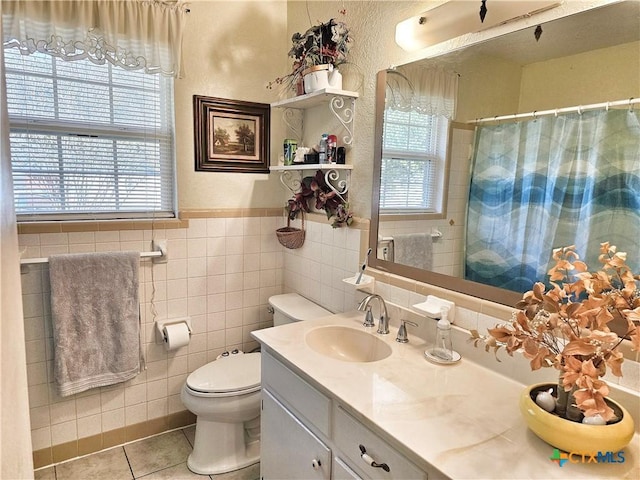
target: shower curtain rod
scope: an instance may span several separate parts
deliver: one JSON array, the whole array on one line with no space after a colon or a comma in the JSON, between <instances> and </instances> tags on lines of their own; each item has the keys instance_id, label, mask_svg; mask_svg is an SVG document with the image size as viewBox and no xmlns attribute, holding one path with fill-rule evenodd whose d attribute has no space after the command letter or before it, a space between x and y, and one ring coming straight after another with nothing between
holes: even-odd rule
<instances>
[{"instance_id":1,"label":"shower curtain rod","mask_svg":"<svg viewBox=\"0 0 640 480\"><path fill-rule=\"evenodd\" d=\"M640 98L633 98L633 97L627 100L623 100L599 103L594 104L560 108L551 110L536 111L525 113L507 115L491 117L487 117L465 122L468 124L477 124L487 122L506 120L515 120L525 118L536 118L542 116L553 115L557 115L561 113L571 113L576 112L581 113L586 110L592 110L604 108L608 109L611 107L627 106L631 109L633 105L640 103Z\"/></svg>"}]
</instances>

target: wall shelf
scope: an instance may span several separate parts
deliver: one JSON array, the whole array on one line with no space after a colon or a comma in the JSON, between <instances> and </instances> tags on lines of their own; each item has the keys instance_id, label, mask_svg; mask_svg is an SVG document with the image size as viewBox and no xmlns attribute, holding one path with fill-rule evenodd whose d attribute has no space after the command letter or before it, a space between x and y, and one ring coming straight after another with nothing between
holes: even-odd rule
<instances>
[{"instance_id":1,"label":"wall shelf","mask_svg":"<svg viewBox=\"0 0 640 480\"><path fill-rule=\"evenodd\" d=\"M271 171L276 171L280 172L280 180L283 186L293 194L295 194L300 191L302 184L302 179L305 177L304 172L313 172L322 171L324 174L324 180L328 187L345 202L350 180L350 175L353 165L333 164L299 164L287 166L279 165L270 167ZM340 171L344 171L346 178L340 179Z\"/></svg>"},{"instance_id":2,"label":"wall shelf","mask_svg":"<svg viewBox=\"0 0 640 480\"><path fill-rule=\"evenodd\" d=\"M352 170L354 166L343 164L295 164L284 166L285 165L270 166L270 170L275 171L290 171L313 170Z\"/></svg>"},{"instance_id":3,"label":"wall shelf","mask_svg":"<svg viewBox=\"0 0 640 480\"><path fill-rule=\"evenodd\" d=\"M284 109L284 113L283 118L286 124L295 134L299 138L303 138L303 123L301 118L297 118L294 122L294 111L299 112L298 117L304 116L300 112L313 107L321 105L327 105L332 113L345 129L348 133L342 138L344 145L351 145L353 141L353 126L355 110L355 101L360 95L356 92L338 89L328 88L322 90L286 99L271 103L271 108L280 108Z\"/></svg>"},{"instance_id":4,"label":"wall shelf","mask_svg":"<svg viewBox=\"0 0 640 480\"><path fill-rule=\"evenodd\" d=\"M305 109L330 102L332 98L336 97L349 98L354 100L360 96L357 92L328 88L322 90L286 99L271 103L271 108L284 108Z\"/></svg>"}]
</instances>

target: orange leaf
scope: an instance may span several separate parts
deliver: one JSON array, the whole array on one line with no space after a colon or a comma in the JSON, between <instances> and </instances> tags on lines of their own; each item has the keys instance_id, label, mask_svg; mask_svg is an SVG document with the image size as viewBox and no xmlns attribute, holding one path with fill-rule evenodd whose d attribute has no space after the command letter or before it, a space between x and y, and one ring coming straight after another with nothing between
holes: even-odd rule
<instances>
[{"instance_id":1,"label":"orange leaf","mask_svg":"<svg viewBox=\"0 0 640 480\"><path fill-rule=\"evenodd\" d=\"M511 330L503 326L498 326L495 328L487 329L488 333L493 337L499 342L505 343L512 337L513 333Z\"/></svg>"},{"instance_id":2,"label":"orange leaf","mask_svg":"<svg viewBox=\"0 0 640 480\"><path fill-rule=\"evenodd\" d=\"M596 351L596 347L588 343L582 339L576 339L578 340L573 340L566 344L562 352L563 356L584 355L588 355L592 354Z\"/></svg>"}]
</instances>

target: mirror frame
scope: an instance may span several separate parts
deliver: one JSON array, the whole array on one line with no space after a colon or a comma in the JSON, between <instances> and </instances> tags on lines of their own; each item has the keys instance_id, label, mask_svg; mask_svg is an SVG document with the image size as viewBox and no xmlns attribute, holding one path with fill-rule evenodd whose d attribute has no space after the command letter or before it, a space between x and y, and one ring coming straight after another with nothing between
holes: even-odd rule
<instances>
[{"instance_id":1,"label":"mirror frame","mask_svg":"<svg viewBox=\"0 0 640 480\"><path fill-rule=\"evenodd\" d=\"M378 270L408 278L424 283L512 307L522 298L522 293L508 290L442 274L399 264L377 258L377 251L380 215L379 208L379 200L381 179L383 124L385 104L387 70L377 72L376 80L374 142L374 152L371 215L369 234L369 246L376 254L371 256L367 265Z\"/></svg>"}]
</instances>

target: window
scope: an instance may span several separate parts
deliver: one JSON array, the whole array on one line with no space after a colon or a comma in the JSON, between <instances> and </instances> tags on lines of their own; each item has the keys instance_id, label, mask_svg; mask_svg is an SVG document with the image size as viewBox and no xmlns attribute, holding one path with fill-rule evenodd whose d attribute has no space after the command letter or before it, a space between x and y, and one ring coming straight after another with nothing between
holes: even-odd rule
<instances>
[{"instance_id":1,"label":"window","mask_svg":"<svg viewBox=\"0 0 640 480\"><path fill-rule=\"evenodd\" d=\"M5 61L15 204L19 220L29 220L174 217L174 145L173 78L127 70L109 64L97 65L86 60L66 61L41 53L22 55L13 47L5 50Z\"/></svg>"},{"instance_id":2,"label":"window","mask_svg":"<svg viewBox=\"0 0 640 480\"><path fill-rule=\"evenodd\" d=\"M406 111L386 109L384 123L380 201L381 213L443 213L444 180L449 124L449 120L443 116L430 115L410 110Z\"/></svg>"}]
</instances>

